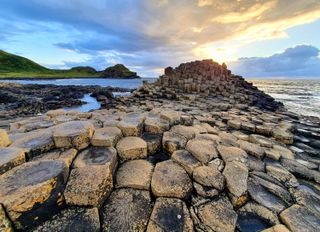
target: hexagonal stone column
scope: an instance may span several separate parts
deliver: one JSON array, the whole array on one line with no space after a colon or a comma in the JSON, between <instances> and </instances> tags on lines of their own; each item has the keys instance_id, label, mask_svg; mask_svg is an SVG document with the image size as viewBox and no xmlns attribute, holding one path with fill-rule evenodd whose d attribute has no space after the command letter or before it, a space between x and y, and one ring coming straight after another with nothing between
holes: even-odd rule
<instances>
[{"instance_id":1,"label":"hexagonal stone column","mask_svg":"<svg viewBox=\"0 0 320 232\"><path fill-rule=\"evenodd\" d=\"M96 129L92 138L91 143L93 146L97 146L114 147L121 138L122 137L122 133L120 129L116 127L103 127L105 128Z\"/></svg>"},{"instance_id":2,"label":"hexagonal stone column","mask_svg":"<svg viewBox=\"0 0 320 232\"><path fill-rule=\"evenodd\" d=\"M186 205L182 200L173 198L157 198L156 202L153 209L152 214L148 223L147 232L160 232L164 231L171 232L176 232L193 231L193 223L190 217L188 209Z\"/></svg>"},{"instance_id":3,"label":"hexagonal stone column","mask_svg":"<svg viewBox=\"0 0 320 232\"><path fill-rule=\"evenodd\" d=\"M153 176L152 175L151 187L153 194L158 197L168 197L185 198L189 195L192 190L192 183L186 171L179 165L170 160L161 162L156 165Z\"/></svg>"},{"instance_id":4,"label":"hexagonal stone column","mask_svg":"<svg viewBox=\"0 0 320 232\"><path fill-rule=\"evenodd\" d=\"M113 191L110 196L105 203L101 210L102 216L102 231L106 232L109 231L117 232L130 231L145 231L151 214L152 208L152 203L149 191L137 190L132 189L128 188L124 188Z\"/></svg>"},{"instance_id":5,"label":"hexagonal stone column","mask_svg":"<svg viewBox=\"0 0 320 232\"><path fill-rule=\"evenodd\" d=\"M94 132L94 127L92 123L85 121L70 121L72 122L68 122L60 124L54 129L53 133L53 137L56 147L61 148L69 148L73 147L79 150L82 149L86 148L90 143L91 138Z\"/></svg>"},{"instance_id":6,"label":"hexagonal stone column","mask_svg":"<svg viewBox=\"0 0 320 232\"><path fill-rule=\"evenodd\" d=\"M138 137L126 137L121 139L118 143L116 147L117 150L121 160L125 161L126 160L138 159L147 157L147 143L142 139Z\"/></svg>"},{"instance_id":7,"label":"hexagonal stone column","mask_svg":"<svg viewBox=\"0 0 320 232\"><path fill-rule=\"evenodd\" d=\"M142 132L143 128L143 122L141 122L141 120L128 119L124 119L120 121L117 126L120 128L124 136L140 136Z\"/></svg>"},{"instance_id":8,"label":"hexagonal stone column","mask_svg":"<svg viewBox=\"0 0 320 232\"><path fill-rule=\"evenodd\" d=\"M0 176L0 201L4 206L9 217L17 229L26 229L31 228L52 216L63 202L62 194L68 177L68 169L63 161L37 161L25 163L11 170Z\"/></svg>"},{"instance_id":9,"label":"hexagonal stone column","mask_svg":"<svg viewBox=\"0 0 320 232\"><path fill-rule=\"evenodd\" d=\"M215 147L216 147L216 143L212 141L204 139L191 139L193 140L189 140L186 146L186 150L187 150L198 160L203 163L207 163L213 159L218 157L218 153Z\"/></svg>"},{"instance_id":10,"label":"hexagonal stone column","mask_svg":"<svg viewBox=\"0 0 320 232\"><path fill-rule=\"evenodd\" d=\"M187 140L184 136L171 132L166 132L163 134L162 143L163 149L171 155L174 151L184 149L186 145L187 141Z\"/></svg>"},{"instance_id":11,"label":"hexagonal stone column","mask_svg":"<svg viewBox=\"0 0 320 232\"><path fill-rule=\"evenodd\" d=\"M18 148L10 147L6 147L4 148L0 148L0 175L13 168L25 162L25 154L23 150Z\"/></svg>"},{"instance_id":12,"label":"hexagonal stone column","mask_svg":"<svg viewBox=\"0 0 320 232\"><path fill-rule=\"evenodd\" d=\"M4 147L9 146L11 142L6 131L2 129L0 129L0 147Z\"/></svg>"}]
</instances>

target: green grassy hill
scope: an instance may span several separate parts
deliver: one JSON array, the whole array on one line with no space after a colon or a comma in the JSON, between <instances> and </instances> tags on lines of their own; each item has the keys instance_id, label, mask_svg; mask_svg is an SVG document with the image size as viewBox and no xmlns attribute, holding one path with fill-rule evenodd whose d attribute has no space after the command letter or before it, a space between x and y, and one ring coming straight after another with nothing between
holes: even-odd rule
<instances>
[{"instance_id":1,"label":"green grassy hill","mask_svg":"<svg viewBox=\"0 0 320 232\"><path fill-rule=\"evenodd\" d=\"M74 67L68 70L49 69L36 63L33 61L23 57L8 53L4 51L0 50L0 79L12 79L16 78L27 79L46 78L50 79L59 78L89 78L93 77L110 78L137 78L136 73L132 72L123 65L117 65L110 67L105 70L100 72L91 67L87 66Z\"/></svg>"}]
</instances>

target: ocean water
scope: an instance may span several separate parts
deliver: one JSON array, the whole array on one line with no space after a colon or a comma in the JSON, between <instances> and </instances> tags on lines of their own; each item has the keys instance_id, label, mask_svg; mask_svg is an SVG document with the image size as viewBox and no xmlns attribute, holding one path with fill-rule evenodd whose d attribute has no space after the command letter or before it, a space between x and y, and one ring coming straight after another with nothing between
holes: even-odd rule
<instances>
[{"instance_id":1,"label":"ocean water","mask_svg":"<svg viewBox=\"0 0 320 232\"><path fill-rule=\"evenodd\" d=\"M246 80L251 82L260 89L273 97L278 101L282 101L287 109L298 114L310 116L320 117L320 80L251 80ZM99 85L104 87L109 86L113 87L132 88L139 88L142 84L143 80L147 80L149 82L153 82L157 79L152 78L134 79L101 79L96 78L92 79L67 79L45 80L0 80L4 82L11 82L25 84L44 84L67 85ZM89 96L85 96L83 100L89 103L76 108L77 110L86 111L99 108L99 104L95 103L95 99L91 99ZM127 93L113 93L116 95L129 94Z\"/></svg>"},{"instance_id":2,"label":"ocean water","mask_svg":"<svg viewBox=\"0 0 320 232\"><path fill-rule=\"evenodd\" d=\"M320 80L247 80L251 82L261 90L269 94L278 101L282 102L288 110L301 115L309 116L313 116L320 117Z\"/></svg>"}]
</instances>

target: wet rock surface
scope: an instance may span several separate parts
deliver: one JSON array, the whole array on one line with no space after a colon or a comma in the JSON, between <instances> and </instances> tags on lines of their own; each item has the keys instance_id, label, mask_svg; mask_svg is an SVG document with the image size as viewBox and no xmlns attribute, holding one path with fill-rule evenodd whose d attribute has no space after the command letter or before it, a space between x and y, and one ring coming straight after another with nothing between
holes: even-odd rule
<instances>
[{"instance_id":1,"label":"wet rock surface","mask_svg":"<svg viewBox=\"0 0 320 232\"><path fill-rule=\"evenodd\" d=\"M281 105L239 77L232 76L227 69L209 61L183 64L176 69L168 69L156 84L146 84L129 97L117 98L114 107L87 113L57 109L40 116L1 121L1 126L7 130L1 134L0 165L0 228L11 228L24 231L67 231L81 229L88 231L263 231L271 232L304 231L318 231L320 218L319 156L320 120L298 116L284 110ZM12 150L5 156L4 150Z\"/></svg>"}]
</instances>

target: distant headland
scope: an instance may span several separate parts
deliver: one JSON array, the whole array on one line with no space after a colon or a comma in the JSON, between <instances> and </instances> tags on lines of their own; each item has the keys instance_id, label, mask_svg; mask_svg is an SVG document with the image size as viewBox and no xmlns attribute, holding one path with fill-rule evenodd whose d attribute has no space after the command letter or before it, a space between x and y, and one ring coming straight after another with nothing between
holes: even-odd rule
<instances>
[{"instance_id":1,"label":"distant headland","mask_svg":"<svg viewBox=\"0 0 320 232\"><path fill-rule=\"evenodd\" d=\"M130 70L122 64L117 64L113 66L108 67L104 70L100 71L88 66L82 66L74 67L70 69L66 70L58 69L50 69L38 64L31 60L21 56L19 56L0 50L0 79L52 79L75 78L116 78L127 79L140 78L137 73Z\"/></svg>"}]
</instances>

